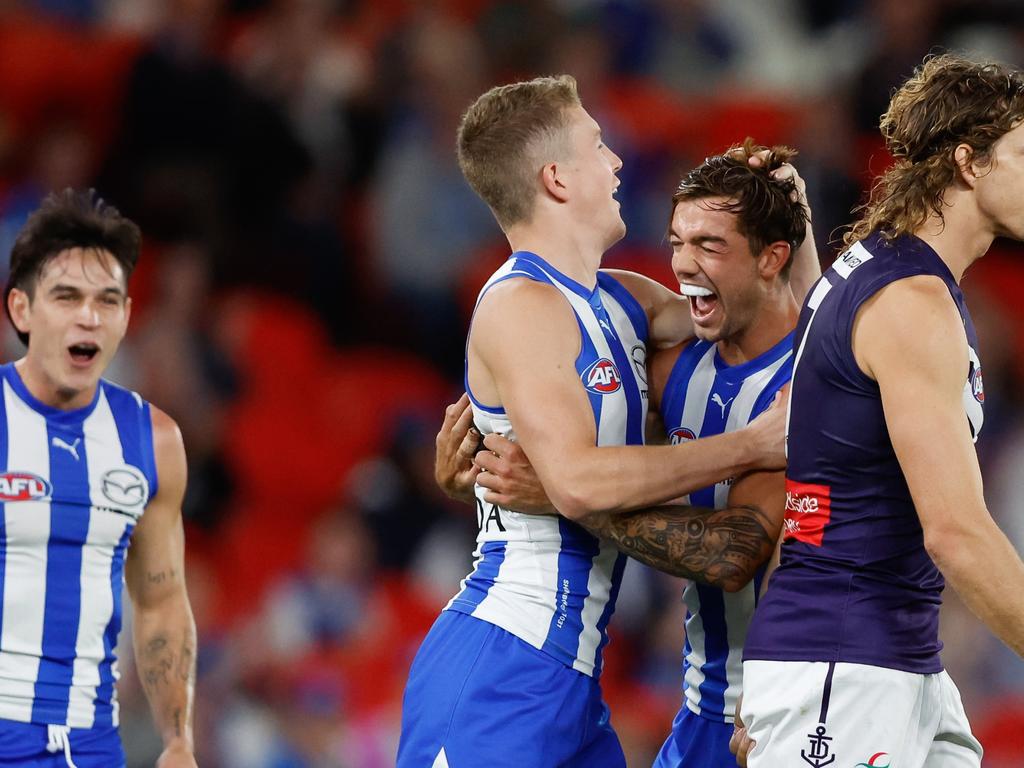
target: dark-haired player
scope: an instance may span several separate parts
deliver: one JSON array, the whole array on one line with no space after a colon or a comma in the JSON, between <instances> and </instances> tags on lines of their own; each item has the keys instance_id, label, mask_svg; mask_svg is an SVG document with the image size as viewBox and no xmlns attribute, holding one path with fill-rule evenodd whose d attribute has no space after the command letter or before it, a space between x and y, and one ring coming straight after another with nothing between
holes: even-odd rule
<instances>
[{"instance_id":1,"label":"dark-haired player","mask_svg":"<svg viewBox=\"0 0 1024 768\"><path fill-rule=\"evenodd\" d=\"M673 269L689 304L695 338L654 353L650 369L651 403L657 408L671 444L690 441L703 446L708 437L739 430L769 406L778 391L789 381L793 356L793 331L799 309L788 281L794 255L808 231L806 211L799 197L793 198L791 151L778 146L769 153L748 143L708 159L685 176L673 196L669 233ZM688 610L683 676L684 702L656 762L657 768L734 768L736 760L729 751L736 701L742 685L742 644L759 594L763 569L757 558L740 559L728 556L706 560L699 571L687 566L686 542L660 552L651 543L657 535L674 533L665 522L654 519L645 534L624 538L616 531L590 526L595 533L614 539L622 550L663 571L691 578L684 595ZM760 473L722 481L690 493L685 502L713 510L754 505L766 514L768 540L776 539L782 524L785 496L783 473ZM501 459L485 452L477 460L487 470L479 484L500 493L487 495L517 508L543 506L543 492L520 447L492 435L486 443ZM680 522L701 528L702 515L694 514ZM453 441L441 441L440 448L452 448ZM637 522L654 516L640 512ZM695 549L701 546L696 536L690 542Z\"/></svg>"},{"instance_id":2,"label":"dark-haired player","mask_svg":"<svg viewBox=\"0 0 1024 768\"><path fill-rule=\"evenodd\" d=\"M1019 72L946 54L928 59L894 95L880 126L896 162L876 187L862 217L847 237L849 247L810 293L799 320L788 439L787 508L780 564L754 617L745 650L743 718L756 745L748 754L751 767L854 765L945 768L978 768L982 749L971 733L959 696L939 659L938 618L944 576L988 627L1018 653L1024 653L1024 564L987 512L974 442L982 423L983 388L975 332L958 284L966 269L986 252L995 236L1024 240L1024 79Z\"/></svg>"},{"instance_id":3,"label":"dark-haired player","mask_svg":"<svg viewBox=\"0 0 1024 768\"><path fill-rule=\"evenodd\" d=\"M759 509L700 510L702 533L689 532L684 519L695 510L681 506L656 510L641 522L627 514L751 469L781 467L770 440L776 426L762 418L739 433L710 437L703 446L643 446L647 405L646 350L684 337L690 323L688 305L672 292L637 275L621 277L599 271L602 254L625 233L615 195L620 159L604 144L599 126L582 107L573 78L562 76L497 87L480 97L463 116L458 141L460 166L471 185L490 206L513 248L511 258L487 281L477 305L467 345L467 388L478 430L516 438L531 457L546 488L564 517L539 517L483 498L486 488L477 489L479 532L476 566L426 637L413 663L405 693L398 766L621 766L625 761L597 683L624 562L614 536L659 548L696 540L701 543L679 566L701 570L706 561L723 561L714 575L725 582L735 577L734 561L766 561L774 545ZM606 519L610 535L601 540L583 527Z\"/></svg>"},{"instance_id":4,"label":"dark-haired player","mask_svg":"<svg viewBox=\"0 0 1024 768\"><path fill-rule=\"evenodd\" d=\"M126 284L139 255L139 228L91 194L69 191L48 197L20 231L12 251L5 307L27 350L19 361L0 366L0 564L0 764L7 766L76 766L80 768L114 768L126 764L118 733L116 642L122 615L122 588L126 583L134 608L134 644L138 669L165 746L158 768L194 768L191 725L196 637L183 574L183 537L180 508L185 486L185 456L180 433L171 419L137 395L100 378L125 334L131 310Z\"/></svg>"}]
</instances>

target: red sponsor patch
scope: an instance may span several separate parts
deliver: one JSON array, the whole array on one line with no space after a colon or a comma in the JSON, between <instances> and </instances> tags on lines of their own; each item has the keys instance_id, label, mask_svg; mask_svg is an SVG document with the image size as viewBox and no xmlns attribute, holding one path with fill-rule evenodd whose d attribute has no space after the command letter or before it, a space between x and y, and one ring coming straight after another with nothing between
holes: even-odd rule
<instances>
[{"instance_id":1,"label":"red sponsor patch","mask_svg":"<svg viewBox=\"0 0 1024 768\"><path fill-rule=\"evenodd\" d=\"M979 403L984 403L985 399L984 391L984 387L981 367L980 366L974 370L971 379L971 387L973 395Z\"/></svg>"},{"instance_id":2,"label":"red sponsor patch","mask_svg":"<svg viewBox=\"0 0 1024 768\"><path fill-rule=\"evenodd\" d=\"M606 358L601 358L586 369L580 377L586 389L597 394L609 394L618 390L621 386L621 375L612 361Z\"/></svg>"},{"instance_id":3,"label":"red sponsor patch","mask_svg":"<svg viewBox=\"0 0 1024 768\"><path fill-rule=\"evenodd\" d=\"M671 431L669 436L671 445L676 445L683 442L697 439L695 433L689 429L684 427L680 427Z\"/></svg>"},{"instance_id":4,"label":"red sponsor patch","mask_svg":"<svg viewBox=\"0 0 1024 768\"><path fill-rule=\"evenodd\" d=\"M783 525L783 538L796 540L816 546L821 546L825 527L830 522L830 486L794 482L787 477L786 482L786 504Z\"/></svg>"},{"instance_id":5,"label":"red sponsor patch","mask_svg":"<svg viewBox=\"0 0 1024 768\"><path fill-rule=\"evenodd\" d=\"M51 489L47 481L35 474L23 472L8 472L0 474L0 502L8 502L25 501L48 498L51 493Z\"/></svg>"}]
</instances>

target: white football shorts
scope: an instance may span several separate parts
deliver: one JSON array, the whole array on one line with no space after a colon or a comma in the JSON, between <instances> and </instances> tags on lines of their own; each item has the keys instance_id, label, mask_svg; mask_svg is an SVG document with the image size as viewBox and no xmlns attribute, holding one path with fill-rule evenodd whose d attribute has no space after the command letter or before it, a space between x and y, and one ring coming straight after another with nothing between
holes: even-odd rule
<instances>
[{"instance_id":1,"label":"white football shorts","mask_svg":"<svg viewBox=\"0 0 1024 768\"><path fill-rule=\"evenodd\" d=\"M935 674L917 674L867 665L847 663L768 661L744 661L742 717L750 736L756 743L748 755L749 768L981 768L982 747L972 733L956 686L945 671Z\"/></svg>"}]
</instances>

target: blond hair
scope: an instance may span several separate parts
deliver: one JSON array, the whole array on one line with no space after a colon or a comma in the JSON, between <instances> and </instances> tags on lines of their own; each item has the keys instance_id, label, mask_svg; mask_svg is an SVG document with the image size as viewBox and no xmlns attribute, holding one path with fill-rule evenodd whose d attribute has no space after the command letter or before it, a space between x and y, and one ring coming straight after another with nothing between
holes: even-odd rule
<instances>
[{"instance_id":1,"label":"blond hair","mask_svg":"<svg viewBox=\"0 0 1024 768\"><path fill-rule=\"evenodd\" d=\"M566 110L580 104L575 78L567 75L546 77L495 87L480 96L463 116L457 133L457 152L460 169L472 188L489 206L503 229L529 219L532 214L537 192L537 173L543 163L568 150Z\"/></svg>"},{"instance_id":2,"label":"blond hair","mask_svg":"<svg viewBox=\"0 0 1024 768\"><path fill-rule=\"evenodd\" d=\"M887 148L897 161L875 183L865 204L860 207L861 217L843 237L848 246L876 230L889 239L915 231L934 213L942 219L943 193L955 180L959 171L954 156L955 147L964 143L972 149L971 161L981 166L989 165L994 143L1024 119L1024 81L1020 72L995 63L979 63L954 54L928 56L910 78L894 94L879 124Z\"/></svg>"}]
</instances>

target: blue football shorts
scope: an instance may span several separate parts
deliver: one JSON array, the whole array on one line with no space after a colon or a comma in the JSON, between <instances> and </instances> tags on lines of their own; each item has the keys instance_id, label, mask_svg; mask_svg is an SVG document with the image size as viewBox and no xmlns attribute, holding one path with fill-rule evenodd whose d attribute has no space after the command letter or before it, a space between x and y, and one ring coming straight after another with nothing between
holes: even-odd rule
<instances>
[{"instance_id":1,"label":"blue football shorts","mask_svg":"<svg viewBox=\"0 0 1024 768\"><path fill-rule=\"evenodd\" d=\"M736 759L729 750L729 741L733 732L733 724L713 721L695 714L684 704L674 719L671 733L662 747L653 768L737 768Z\"/></svg>"},{"instance_id":2,"label":"blue football shorts","mask_svg":"<svg viewBox=\"0 0 1024 768\"><path fill-rule=\"evenodd\" d=\"M70 728L66 730L66 742L57 734L53 734L53 726L24 723L0 719L0 766L10 766L18 768L66 768L72 764L78 768L125 768L125 757L117 727L106 727L87 729Z\"/></svg>"},{"instance_id":3,"label":"blue football shorts","mask_svg":"<svg viewBox=\"0 0 1024 768\"><path fill-rule=\"evenodd\" d=\"M610 725L608 708L601 699L600 687L594 679L567 666L501 628L462 613L447 610L440 615L421 646L412 665L405 691L397 768L625 768L625 758L617 736Z\"/></svg>"}]
</instances>

